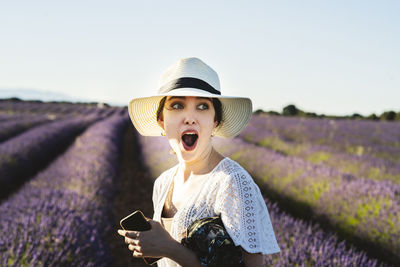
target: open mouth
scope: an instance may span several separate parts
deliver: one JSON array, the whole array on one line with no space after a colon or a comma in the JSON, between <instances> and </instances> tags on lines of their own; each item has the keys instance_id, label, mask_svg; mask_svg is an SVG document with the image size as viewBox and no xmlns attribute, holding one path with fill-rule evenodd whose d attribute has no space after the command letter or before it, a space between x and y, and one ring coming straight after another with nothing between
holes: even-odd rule
<instances>
[{"instance_id":1,"label":"open mouth","mask_svg":"<svg viewBox=\"0 0 400 267\"><path fill-rule=\"evenodd\" d=\"M197 134L193 132L187 132L182 135L182 142L185 150L190 151L194 149L196 147L198 138L198 134Z\"/></svg>"}]
</instances>

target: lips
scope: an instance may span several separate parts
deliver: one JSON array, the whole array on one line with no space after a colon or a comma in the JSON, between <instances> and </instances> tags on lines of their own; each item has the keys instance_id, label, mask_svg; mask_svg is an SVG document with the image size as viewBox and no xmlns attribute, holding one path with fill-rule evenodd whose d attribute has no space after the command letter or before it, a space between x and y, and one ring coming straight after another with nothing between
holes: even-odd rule
<instances>
[{"instance_id":1,"label":"lips","mask_svg":"<svg viewBox=\"0 0 400 267\"><path fill-rule=\"evenodd\" d=\"M181 137L183 146L185 150L190 151L196 148L198 137L198 132L194 130L187 130L183 132Z\"/></svg>"}]
</instances>

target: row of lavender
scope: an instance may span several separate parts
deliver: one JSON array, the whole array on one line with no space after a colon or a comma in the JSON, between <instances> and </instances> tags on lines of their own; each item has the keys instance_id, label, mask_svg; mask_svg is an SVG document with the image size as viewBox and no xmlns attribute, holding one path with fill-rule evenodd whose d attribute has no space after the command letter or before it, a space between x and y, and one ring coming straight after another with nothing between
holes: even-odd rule
<instances>
[{"instance_id":1,"label":"row of lavender","mask_svg":"<svg viewBox=\"0 0 400 267\"><path fill-rule=\"evenodd\" d=\"M0 143L29 129L38 125L50 122L56 118L45 114L36 114L34 115L23 115L7 116L8 119L0 120Z\"/></svg>"},{"instance_id":2,"label":"row of lavender","mask_svg":"<svg viewBox=\"0 0 400 267\"><path fill-rule=\"evenodd\" d=\"M317 165L297 157L289 157L275 151L248 143L239 138L231 140L221 139L214 139L216 147L222 152L241 164L256 178L260 185L266 189L272 199L283 202L299 215L314 215L313 219L317 219L331 226L343 236L348 239L356 242L365 247L372 248L370 251L383 255L393 261L400 261L399 255L400 247L400 184L394 183L389 180L379 181L350 176L325 165Z\"/></svg>"},{"instance_id":3,"label":"row of lavender","mask_svg":"<svg viewBox=\"0 0 400 267\"><path fill-rule=\"evenodd\" d=\"M317 164L324 164L355 176L378 180L390 180L400 184L400 123L394 122L382 122L347 120L331 120L298 118L258 115L254 115L245 130L241 133L240 137L249 142L272 149L286 155L299 157Z\"/></svg>"},{"instance_id":4,"label":"row of lavender","mask_svg":"<svg viewBox=\"0 0 400 267\"><path fill-rule=\"evenodd\" d=\"M39 173L8 199L0 205L0 264L4 266L107 266L111 264L112 260L103 236L110 231L110 214L112 210L110 198L113 194L113 185L118 173L118 159L120 152L123 131L128 121L126 110L121 110L115 114L94 124L75 140L65 153L60 156L48 167Z\"/></svg>"},{"instance_id":5,"label":"row of lavender","mask_svg":"<svg viewBox=\"0 0 400 267\"><path fill-rule=\"evenodd\" d=\"M66 115L59 119L52 121L48 121L44 115L29 115L23 122L33 121L29 125L31 128L19 133L12 131L15 135L11 136L5 141L0 143L0 200L9 194L27 179L47 164L52 161L54 157L60 153L72 142L74 138L94 122L109 116L109 114L102 111L97 111L87 115ZM14 129L21 130L21 124L13 123ZM118 112L118 108L114 108L112 112ZM0 127L8 123L0 123Z\"/></svg>"},{"instance_id":6,"label":"row of lavender","mask_svg":"<svg viewBox=\"0 0 400 267\"><path fill-rule=\"evenodd\" d=\"M323 119L291 117L260 115L253 115L251 124L257 124L264 129L276 133L284 139L299 142L309 142L317 144L333 146L338 149L351 152L351 146L361 146L365 148L365 153L376 153L381 150L390 153L389 148L394 146L398 148L400 144L399 136L400 124L396 122L353 120Z\"/></svg>"},{"instance_id":7,"label":"row of lavender","mask_svg":"<svg viewBox=\"0 0 400 267\"><path fill-rule=\"evenodd\" d=\"M374 259L368 257L365 253L350 246L343 241L341 243L335 234L323 231L318 224L312 224L292 217L280 210L277 205L266 199L266 202L274 228L276 236L282 252L278 254L270 255L266 256L264 260L266 266L384 266L386 265ZM144 161L154 177L156 177L163 171L177 163L175 156L169 153L170 149L166 138L158 137L149 137L139 137L142 149L141 153ZM228 148L233 149L238 144L234 143L230 143L218 144L219 149L229 153ZM247 161L253 161L255 158L251 158Z\"/></svg>"}]
</instances>

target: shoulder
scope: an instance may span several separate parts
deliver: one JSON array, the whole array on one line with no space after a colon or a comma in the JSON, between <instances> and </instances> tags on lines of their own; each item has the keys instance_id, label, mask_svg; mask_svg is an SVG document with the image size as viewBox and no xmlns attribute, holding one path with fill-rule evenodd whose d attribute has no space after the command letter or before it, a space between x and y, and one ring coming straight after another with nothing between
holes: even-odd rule
<instances>
[{"instance_id":1,"label":"shoulder","mask_svg":"<svg viewBox=\"0 0 400 267\"><path fill-rule=\"evenodd\" d=\"M239 182L243 182L244 181L245 183L254 182L251 176L240 164L233 160L227 157L224 160L221 164L220 173L222 177L221 176L220 182L226 184L230 184L234 183L235 184Z\"/></svg>"}]
</instances>

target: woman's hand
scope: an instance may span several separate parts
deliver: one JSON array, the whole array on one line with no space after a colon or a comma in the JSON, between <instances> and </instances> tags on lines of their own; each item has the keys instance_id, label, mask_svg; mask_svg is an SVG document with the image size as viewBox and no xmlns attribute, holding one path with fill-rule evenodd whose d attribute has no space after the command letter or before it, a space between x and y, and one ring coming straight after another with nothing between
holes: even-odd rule
<instances>
[{"instance_id":1,"label":"woman's hand","mask_svg":"<svg viewBox=\"0 0 400 267\"><path fill-rule=\"evenodd\" d=\"M151 226L151 230L147 231L126 231L119 229L118 234L125 237L125 243L128 244L128 249L133 251L133 257L165 257L167 251L175 241L170 235L162 226L159 222L149 219L148 220Z\"/></svg>"}]
</instances>

